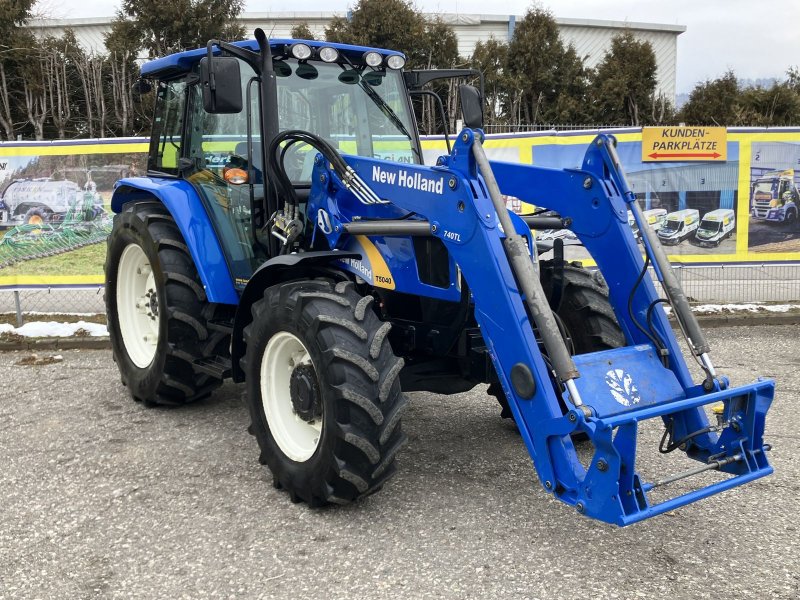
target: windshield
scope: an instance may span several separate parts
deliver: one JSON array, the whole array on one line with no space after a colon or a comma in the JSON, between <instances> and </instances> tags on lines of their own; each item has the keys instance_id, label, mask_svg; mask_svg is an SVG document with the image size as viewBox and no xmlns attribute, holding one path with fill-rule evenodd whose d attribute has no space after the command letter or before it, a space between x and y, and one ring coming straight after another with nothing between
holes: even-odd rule
<instances>
[{"instance_id":1,"label":"windshield","mask_svg":"<svg viewBox=\"0 0 800 600\"><path fill-rule=\"evenodd\" d=\"M414 128L401 72L389 69L378 70L355 68L349 65L319 62L299 63L294 58L276 62L280 131L298 129L311 132L325 139L342 153L417 164L422 162L413 134ZM309 146L296 144L286 158L287 172L294 182L309 181L312 163L308 162Z\"/></svg>"},{"instance_id":2,"label":"windshield","mask_svg":"<svg viewBox=\"0 0 800 600\"><path fill-rule=\"evenodd\" d=\"M704 219L701 222L699 229L706 232L711 233L716 233L720 231L721 223L720 221L712 221Z\"/></svg>"},{"instance_id":3,"label":"windshield","mask_svg":"<svg viewBox=\"0 0 800 600\"><path fill-rule=\"evenodd\" d=\"M756 182L754 190L754 195L760 197L764 197L771 198L773 193L773 182L770 180L764 180Z\"/></svg>"},{"instance_id":4,"label":"windshield","mask_svg":"<svg viewBox=\"0 0 800 600\"><path fill-rule=\"evenodd\" d=\"M251 201L262 202L265 195L260 128L260 95L257 75L249 65L240 60L242 94L245 108L236 114L209 114L204 109L201 84L189 85L185 79L161 84L158 113L163 118L156 123L157 132L151 154L151 169L183 175L201 194L210 213L236 283L245 282L260 261L251 218ZM300 63L294 59L274 61L277 83L279 130L295 129L308 131L326 140L342 153L417 164L421 163L413 121L401 71L319 62ZM283 164L291 181L302 186L309 185L317 151L297 142L284 152ZM241 169L247 172L248 185L232 185L225 180L225 172L232 169ZM178 157L188 158L191 168L178 169ZM185 142L181 147L181 134L184 130Z\"/></svg>"},{"instance_id":5,"label":"windshield","mask_svg":"<svg viewBox=\"0 0 800 600\"><path fill-rule=\"evenodd\" d=\"M683 221L668 219L660 230L664 231L666 233L673 233L679 231L683 226Z\"/></svg>"}]
</instances>

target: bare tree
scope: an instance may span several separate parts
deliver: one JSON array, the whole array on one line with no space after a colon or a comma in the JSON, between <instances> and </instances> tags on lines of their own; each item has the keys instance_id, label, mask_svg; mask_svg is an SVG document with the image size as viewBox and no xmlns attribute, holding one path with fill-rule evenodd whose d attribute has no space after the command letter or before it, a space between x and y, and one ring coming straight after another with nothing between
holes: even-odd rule
<instances>
[{"instance_id":1,"label":"bare tree","mask_svg":"<svg viewBox=\"0 0 800 600\"><path fill-rule=\"evenodd\" d=\"M6 139L10 140L14 139L14 127L13 116L11 110L10 93L6 71L5 62L0 60L0 126L2 126Z\"/></svg>"},{"instance_id":2,"label":"bare tree","mask_svg":"<svg viewBox=\"0 0 800 600\"><path fill-rule=\"evenodd\" d=\"M90 61L90 85L97 115L99 133L98 137L105 137L106 133L107 113L104 90L103 73L104 62L102 58L95 56Z\"/></svg>"},{"instance_id":3,"label":"bare tree","mask_svg":"<svg viewBox=\"0 0 800 600\"><path fill-rule=\"evenodd\" d=\"M44 52L38 51L37 56L31 57L28 67L23 73L22 80L23 94L28 121L32 126L37 140L44 140L44 124L48 115L48 92L44 82L48 68L48 61Z\"/></svg>"},{"instance_id":4,"label":"bare tree","mask_svg":"<svg viewBox=\"0 0 800 600\"><path fill-rule=\"evenodd\" d=\"M71 121L71 101L67 76L66 57L55 48L51 48L46 51L44 64L45 68L44 74L47 87L51 115L51 119L58 132L59 139L64 139L66 127Z\"/></svg>"},{"instance_id":5,"label":"bare tree","mask_svg":"<svg viewBox=\"0 0 800 600\"><path fill-rule=\"evenodd\" d=\"M110 57L111 90L114 114L122 135L126 136L131 133L132 125L132 113L133 99L132 95L133 81L129 74L130 53L126 50L122 55L113 52Z\"/></svg>"}]
</instances>

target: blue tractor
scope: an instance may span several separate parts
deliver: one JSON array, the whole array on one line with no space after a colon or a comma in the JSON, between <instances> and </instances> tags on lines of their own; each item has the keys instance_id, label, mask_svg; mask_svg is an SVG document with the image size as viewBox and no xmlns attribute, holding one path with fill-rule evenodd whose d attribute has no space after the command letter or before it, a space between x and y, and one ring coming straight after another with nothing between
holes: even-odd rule
<instances>
[{"instance_id":1,"label":"blue tractor","mask_svg":"<svg viewBox=\"0 0 800 600\"><path fill-rule=\"evenodd\" d=\"M380 489L395 472L395 458L404 441L400 421L407 403L402 391L463 392L483 382L518 426L544 489L582 514L618 525L630 524L772 473L762 435L775 384L765 378L736 389L714 371L708 346L663 251L630 191L611 136L600 134L588 148L581 168L562 170L488 161L483 149L481 93L473 85L460 85L460 103L466 127L436 165L425 167L411 100L431 80L469 75L462 71L403 71L405 59L399 52L313 41L269 39L258 29L253 40L233 44L212 40L205 49L180 53L145 64L141 75L154 86L157 100L146 176L119 180L113 193L114 227L108 242L106 303L115 360L133 399L152 405L179 405L206 397L228 377L245 384L253 434L276 487L311 506L348 503ZM647 481L636 466L638 423L657 417L664 423L660 452L683 452L690 468ZM597 271L564 261L558 241L549 260L541 259L530 230L566 228L575 234L595 259ZM725 476L656 503L650 490L713 469ZM704 380L694 382L663 308L670 303ZM524 218L506 209L504 194L542 208ZM644 259L627 222L630 209L644 237ZM592 460L582 463L577 449L582 439L591 441ZM719 421L708 422L707 407L723 405ZM653 269L667 296L659 297L647 267Z\"/></svg>"}]
</instances>

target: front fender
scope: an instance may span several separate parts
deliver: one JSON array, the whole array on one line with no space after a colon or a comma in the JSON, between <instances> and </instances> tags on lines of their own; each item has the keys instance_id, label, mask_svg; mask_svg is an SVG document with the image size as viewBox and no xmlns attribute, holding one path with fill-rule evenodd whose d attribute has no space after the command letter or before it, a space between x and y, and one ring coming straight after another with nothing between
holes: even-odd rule
<instances>
[{"instance_id":1,"label":"front fender","mask_svg":"<svg viewBox=\"0 0 800 600\"><path fill-rule=\"evenodd\" d=\"M219 239L197 192L188 182L177 179L142 177L122 179L116 183L111 202L111 208L116 213L120 212L125 203L140 200L157 200L162 202L170 212L182 234L200 277L209 302L238 305L239 300Z\"/></svg>"},{"instance_id":2,"label":"front fender","mask_svg":"<svg viewBox=\"0 0 800 600\"><path fill-rule=\"evenodd\" d=\"M328 265L331 261L350 258L359 260L363 257L359 253L334 250L332 251L316 251L283 255L272 258L260 266L249 280L242 295L235 317L231 341L232 369L234 382L244 381L244 372L239 362L244 356L246 348L242 331L252 320L251 308L254 302L262 298L265 289L280 282L305 277L311 277L321 274L320 270Z\"/></svg>"}]
</instances>

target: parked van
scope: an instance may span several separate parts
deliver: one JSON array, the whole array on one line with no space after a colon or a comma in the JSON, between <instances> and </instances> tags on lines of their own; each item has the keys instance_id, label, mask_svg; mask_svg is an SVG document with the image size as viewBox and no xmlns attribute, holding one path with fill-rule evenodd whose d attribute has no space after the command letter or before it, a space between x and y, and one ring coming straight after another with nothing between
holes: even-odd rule
<instances>
[{"instance_id":1,"label":"parked van","mask_svg":"<svg viewBox=\"0 0 800 600\"><path fill-rule=\"evenodd\" d=\"M666 209L659 208L655 209L644 210L643 214L649 226L656 232L662 227L667 215ZM641 234L631 211L628 211L628 221L631 228L637 241L641 241Z\"/></svg>"},{"instance_id":2,"label":"parked van","mask_svg":"<svg viewBox=\"0 0 800 600\"><path fill-rule=\"evenodd\" d=\"M698 245L705 247L715 247L732 234L735 228L735 212L731 209L717 209L704 215L695 234L695 240Z\"/></svg>"},{"instance_id":3,"label":"parked van","mask_svg":"<svg viewBox=\"0 0 800 600\"><path fill-rule=\"evenodd\" d=\"M674 245L678 244L692 236L694 232L698 229L700 218L698 209L685 209L670 213L666 217L664 222L657 233L661 242L667 245Z\"/></svg>"}]
</instances>

